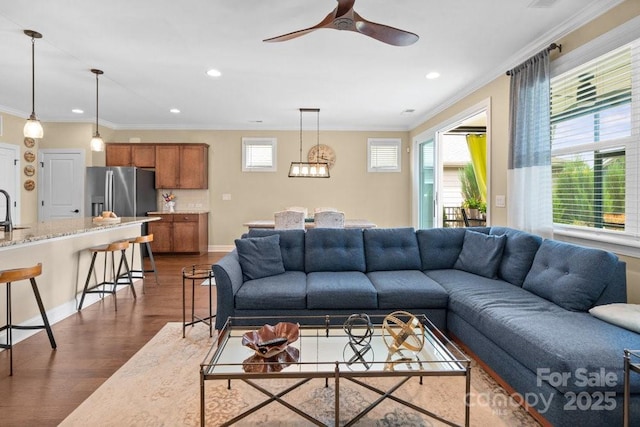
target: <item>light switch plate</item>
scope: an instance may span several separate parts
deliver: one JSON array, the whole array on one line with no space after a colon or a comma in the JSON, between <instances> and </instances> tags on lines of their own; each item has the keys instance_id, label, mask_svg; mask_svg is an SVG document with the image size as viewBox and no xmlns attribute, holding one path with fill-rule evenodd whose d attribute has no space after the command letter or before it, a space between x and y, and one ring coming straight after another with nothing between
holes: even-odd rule
<instances>
[{"instance_id":1,"label":"light switch plate","mask_svg":"<svg viewBox=\"0 0 640 427\"><path fill-rule=\"evenodd\" d=\"M496 207L500 207L504 208L506 205L506 199L505 195L496 195L495 200Z\"/></svg>"},{"instance_id":2,"label":"light switch plate","mask_svg":"<svg viewBox=\"0 0 640 427\"><path fill-rule=\"evenodd\" d=\"M229 193L223 193L222 196L222 200L227 201L231 200L231 194Z\"/></svg>"}]
</instances>

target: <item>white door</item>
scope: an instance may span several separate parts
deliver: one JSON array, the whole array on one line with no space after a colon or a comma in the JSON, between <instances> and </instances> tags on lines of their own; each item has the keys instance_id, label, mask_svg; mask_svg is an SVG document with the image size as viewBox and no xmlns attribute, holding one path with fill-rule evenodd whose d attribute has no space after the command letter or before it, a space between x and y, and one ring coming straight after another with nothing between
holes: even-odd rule
<instances>
[{"instance_id":1,"label":"white door","mask_svg":"<svg viewBox=\"0 0 640 427\"><path fill-rule=\"evenodd\" d=\"M84 150L53 149L39 150L39 172L38 176L39 200L39 221L45 221L56 219L80 217L84 216L84 208L85 154Z\"/></svg>"},{"instance_id":2,"label":"white door","mask_svg":"<svg viewBox=\"0 0 640 427\"><path fill-rule=\"evenodd\" d=\"M20 147L16 145L0 143L0 188L8 192L11 199L10 213L12 221L14 225L20 223ZM6 200L4 196L0 194L0 222L5 220L6 214Z\"/></svg>"}]
</instances>

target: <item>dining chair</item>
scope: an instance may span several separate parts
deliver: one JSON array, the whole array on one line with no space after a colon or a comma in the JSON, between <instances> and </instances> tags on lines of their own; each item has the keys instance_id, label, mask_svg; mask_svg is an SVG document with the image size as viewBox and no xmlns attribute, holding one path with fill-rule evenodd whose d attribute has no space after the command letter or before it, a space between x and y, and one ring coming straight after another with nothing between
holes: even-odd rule
<instances>
[{"instance_id":1,"label":"dining chair","mask_svg":"<svg viewBox=\"0 0 640 427\"><path fill-rule=\"evenodd\" d=\"M314 214L314 224L315 228L344 228L345 218L344 212L332 211L322 211Z\"/></svg>"},{"instance_id":2,"label":"dining chair","mask_svg":"<svg viewBox=\"0 0 640 427\"><path fill-rule=\"evenodd\" d=\"M338 212L338 210L337 208L329 207L318 207L314 209L314 213L325 212L325 211L334 212Z\"/></svg>"},{"instance_id":3,"label":"dining chair","mask_svg":"<svg viewBox=\"0 0 640 427\"><path fill-rule=\"evenodd\" d=\"M302 212L304 213L304 217L307 218L308 216L308 210L306 207L294 206L290 206L292 207L287 207L283 210L288 211L297 211Z\"/></svg>"},{"instance_id":4,"label":"dining chair","mask_svg":"<svg viewBox=\"0 0 640 427\"><path fill-rule=\"evenodd\" d=\"M275 229L305 229L305 216L304 212L289 210L284 211L276 212L274 214Z\"/></svg>"}]
</instances>

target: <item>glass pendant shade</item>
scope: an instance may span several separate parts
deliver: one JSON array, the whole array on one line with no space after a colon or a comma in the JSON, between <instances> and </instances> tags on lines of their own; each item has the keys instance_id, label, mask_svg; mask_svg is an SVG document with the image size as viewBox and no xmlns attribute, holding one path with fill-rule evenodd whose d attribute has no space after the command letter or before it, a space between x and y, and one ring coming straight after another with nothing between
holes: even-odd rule
<instances>
[{"instance_id":1,"label":"glass pendant shade","mask_svg":"<svg viewBox=\"0 0 640 427\"><path fill-rule=\"evenodd\" d=\"M92 138L90 143L91 151L97 152L101 152L104 151L104 147L105 147L103 139L100 137L99 133L96 132L96 133Z\"/></svg>"},{"instance_id":2,"label":"glass pendant shade","mask_svg":"<svg viewBox=\"0 0 640 427\"><path fill-rule=\"evenodd\" d=\"M328 163L302 162L292 162L290 168L288 176L291 177L298 177L321 178L330 178L329 172Z\"/></svg>"},{"instance_id":3,"label":"glass pendant shade","mask_svg":"<svg viewBox=\"0 0 640 427\"><path fill-rule=\"evenodd\" d=\"M43 128L40 122L36 117L36 116L32 114L25 124L23 131L25 137L34 138L43 138Z\"/></svg>"}]
</instances>

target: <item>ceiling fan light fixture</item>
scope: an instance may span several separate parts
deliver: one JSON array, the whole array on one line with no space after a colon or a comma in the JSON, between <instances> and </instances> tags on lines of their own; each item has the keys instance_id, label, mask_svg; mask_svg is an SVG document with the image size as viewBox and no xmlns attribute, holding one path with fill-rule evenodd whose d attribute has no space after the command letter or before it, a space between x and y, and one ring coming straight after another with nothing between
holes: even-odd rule
<instances>
[{"instance_id":1,"label":"ceiling fan light fixture","mask_svg":"<svg viewBox=\"0 0 640 427\"><path fill-rule=\"evenodd\" d=\"M300 149L299 147L300 157L299 161L291 163L288 175L288 177L295 178L330 178L329 168L329 164L324 162L302 162L302 117L304 112L315 112L317 116L317 125L316 129L317 139L316 143L319 148L319 117L320 109L301 108L300 111Z\"/></svg>"},{"instance_id":2,"label":"ceiling fan light fixture","mask_svg":"<svg viewBox=\"0 0 640 427\"><path fill-rule=\"evenodd\" d=\"M90 142L91 151L100 152L104 151L105 144L99 133L98 123L99 121L99 75L103 74L103 71L98 69L91 69L91 72L95 74L96 78L96 126L95 133L92 138Z\"/></svg>"},{"instance_id":3,"label":"ceiling fan light fixture","mask_svg":"<svg viewBox=\"0 0 640 427\"><path fill-rule=\"evenodd\" d=\"M32 62L32 111L24 126L23 133L25 137L36 138L43 138L43 128L35 113L35 39L43 38L41 33L31 30L24 30L24 33L31 38L32 48L31 50Z\"/></svg>"}]
</instances>

